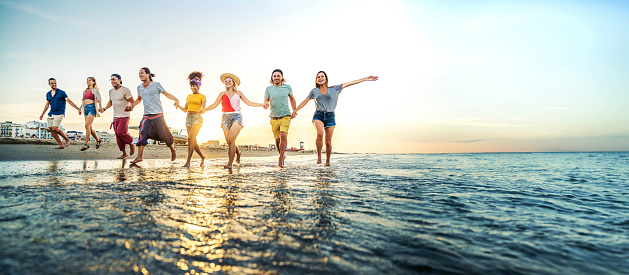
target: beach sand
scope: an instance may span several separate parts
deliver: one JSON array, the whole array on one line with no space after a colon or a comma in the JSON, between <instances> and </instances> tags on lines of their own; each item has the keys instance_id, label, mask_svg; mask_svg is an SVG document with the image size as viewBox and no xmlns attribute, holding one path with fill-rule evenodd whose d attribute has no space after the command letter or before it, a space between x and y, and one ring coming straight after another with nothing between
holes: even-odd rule
<instances>
[{"instance_id":1,"label":"beach sand","mask_svg":"<svg viewBox=\"0 0 629 275\"><path fill-rule=\"evenodd\" d=\"M28 143L14 144L23 140L5 139L0 139L0 161L39 160L49 161L56 160L89 160L116 159L122 154L115 143L102 143L99 149L95 149L95 142L90 142L90 148L85 151L80 151L84 142L73 141L70 146L64 149L54 149L58 144L54 141L28 140ZM170 151L166 145L147 145L144 151L143 159L166 159L170 158ZM241 150L243 158L254 157L267 157L278 156L278 151L263 151ZM221 158L227 158L227 150L204 148L201 149L205 157L210 159ZM187 145L175 145L177 152L177 159L187 159ZM301 152L286 152L288 156L310 154ZM192 160L199 160L199 156L195 153ZM128 161L135 159L136 155L127 157ZM129 150L127 146L127 154Z\"/></svg>"}]
</instances>

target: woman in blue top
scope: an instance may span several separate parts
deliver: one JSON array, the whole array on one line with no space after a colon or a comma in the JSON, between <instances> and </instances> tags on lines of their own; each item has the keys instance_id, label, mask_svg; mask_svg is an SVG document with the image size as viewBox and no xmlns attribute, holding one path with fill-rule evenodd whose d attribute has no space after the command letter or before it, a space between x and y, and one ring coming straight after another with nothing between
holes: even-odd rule
<instances>
[{"instance_id":1,"label":"woman in blue top","mask_svg":"<svg viewBox=\"0 0 629 275\"><path fill-rule=\"evenodd\" d=\"M330 87L328 87L328 79L327 74L323 71L319 71L316 77L316 88L312 89L306 99L293 111L292 118L297 117L297 111L304 107L313 98L316 103L316 111L312 120L317 132L316 143L318 157L317 164L322 162L321 155L323 144L323 138L325 132L326 150L326 161L325 166L330 166L330 158L332 150L332 137L336 124L334 111L336 107L339 95L342 89L365 81L374 81L378 80L378 76L370 76L357 80Z\"/></svg>"}]
</instances>

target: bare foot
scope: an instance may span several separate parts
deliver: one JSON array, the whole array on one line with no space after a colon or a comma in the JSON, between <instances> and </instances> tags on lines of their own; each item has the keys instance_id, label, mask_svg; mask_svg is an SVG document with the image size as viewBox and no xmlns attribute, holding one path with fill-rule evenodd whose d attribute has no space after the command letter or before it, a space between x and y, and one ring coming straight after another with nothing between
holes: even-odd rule
<instances>
[{"instance_id":1,"label":"bare foot","mask_svg":"<svg viewBox=\"0 0 629 275\"><path fill-rule=\"evenodd\" d=\"M171 156L171 161L175 161L176 159L176 149L175 151L174 146L170 146L172 147L169 147L171 151L172 157Z\"/></svg>"},{"instance_id":2,"label":"bare foot","mask_svg":"<svg viewBox=\"0 0 629 275\"><path fill-rule=\"evenodd\" d=\"M188 162L182 167L190 167L190 163Z\"/></svg>"},{"instance_id":3,"label":"bare foot","mask_svg":"<svg viewBox=\"0 0 629 275\"><path fill-rule=\"evenodd\" d=\"M224 169L232 169L232 165L224 165L224 167L223 165Z\"/></svg>"},{"instance_id":4,"label":"bare foot","mask_svg":"<svg viewBox=\"0 0 629 275\"><path fill-rule=\"evenodd\" d=\"M326 162L325 165L326 166L330 166L330 162Z\"/></svg>"},{"instance_id":5,"label":"bare foot","mask_svg":"<svg viewBox=\"0 0 629 275\"><path fill-rule=\"evenodd\" d=\"M59 146L57 147L53 148L55 149L63 149L66 147L64 146Z\"/></svg>"},{"instance_id":6,"label":"bare foot","mask_svg":"<svg viewBox=\"0 0 629 275\"><path fill-rule=\"evenodd\" d=\"M321 164L322 163L321 156L318 156L318 159L316 163L319 164Z\"/></svg>"},{"instance_id":7,"label":"bare foot","mask_svg":"<svg viewBox=\"0 0 629 275\"><path fill-rule=\"evenodd\" d=\"M135 146L132 144L130 144L130 155L134 155L135 151Z\"/></svg>"},{"instance_id":8,"label":"bare foot","mask_svg":"<svg viewBox=\"0 0 629 275\"><path fill-rule=\"evenodd\" d=\"M284 161L286 157L285 154L284 156L280 156L279 162L278 165L281 169L282 168L284 167Z\"/></svg>"},{"instance_id":9,"label":"bare foot","mask_svg":"<svg viewBox=\"0 0 629 275\"><path fill-rule=\"evenodd\" d=\"M69 147L69 144L70 146L71 140L69 139L67 139L65 145L65 147Z\"/></svg>"},{"instance_id":10,"label":"bare foot","mask_svg":"<svg viewBox=\"0 0 629 275\"><path fill-rule=\"evenodd\" d=\"M135 164L136 163L142 162L144 160L141 158L136 158L136 159L130 162L131 163Z\"/></svg>"},{"instance_id":11,"label":"bare foot","mask_svg":"<svg viewBox=\"0 0 629 275\"><path fill-rule=\"evenodd\" d=\"M117 158L120 159L124 159L128 156L125 152L124 154Z\"/></svg>"},{"instance_id":12,"label":"bare foot","mask_svg":"<svg viewBox=\"0 0 629 275\"><path fill-rule=\"evenodd\" d=\"M240 162L241 154L243 154L239 151L237 151L236 159L236 163L239 164L240 164L241 160Z\"/></svg>"},{"instance_id":13,"label":"bare foot","mask_svg":"<svg viewBox=\"0 0 629 275\"><path fill-rule=\"evenodd\" d=\"M202 167L204 166L204 162L205 158L204 156L201 156L201 161L199 166Z\"/></svg>"}]
</instances>

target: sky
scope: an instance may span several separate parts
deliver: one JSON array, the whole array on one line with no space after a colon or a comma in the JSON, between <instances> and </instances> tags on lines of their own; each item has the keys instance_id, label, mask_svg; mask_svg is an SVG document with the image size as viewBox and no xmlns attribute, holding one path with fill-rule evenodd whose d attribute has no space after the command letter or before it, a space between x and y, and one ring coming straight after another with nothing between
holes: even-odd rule
<instances>
[{"instance_id":1,"label":"sky","mask_svg":"<svg viewBox=\"0 0 629 275\"><path fill-rule=\"evenodd\" d=\"M185 77L196 69L205 74L201 91L211 103L224 88L218 76L226 72L235 73L241 80L240 90L253 102L262 102L273 69L282 69L299 105L313 87L317 71L325 70L332 86L372 75L379 76L379 81L361 83L342 90L336 110L336 125L333 141L334 151L349 153L456 153L479 152L618 151L629 150L629 42L629 1L619 1L242 1L20 1L0 0L0 121L8 120L20 123L38 119L44 107L48 78L53 77L74 102L79 102L89 76L95 77L106 103L112 73L121 74L123 83L137 96L138 74L140 67L149 67L164 88L183 102L191 91ZM236 143L265 145L274 144L269 122L269 111L258 107L243 106L244 127ZM289 146L297 147L302 140L307 149L313 149L316 132L311 122L315 107L312 100L292 122L288 138ZM223 140L219 108L205 114L199 140ZM173 128L185 128L185 114L173 107L171 101L162 96L167 124ZM84 119L69 106L63 124L66 130L84 131ZM95 130L114 132L109 129L113 113L108 111L94 121ZM130 125L138 125L144 110L140 104L132 113Z\"/></svg>"}]
</instances>

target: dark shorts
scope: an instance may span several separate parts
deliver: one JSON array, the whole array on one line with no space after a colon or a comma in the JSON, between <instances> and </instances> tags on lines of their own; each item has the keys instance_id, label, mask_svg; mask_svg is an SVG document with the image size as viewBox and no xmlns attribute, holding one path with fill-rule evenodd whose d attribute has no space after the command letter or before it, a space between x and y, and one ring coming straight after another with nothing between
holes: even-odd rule
<instances>
[{"instance_id":1,"label":"dark shorts","mask_svg":"<svg viewBox=\"0 0 629 275\"><path fill-rule=\"evenodd\" d=\"M137 144L144 146L148 144L148 139L165 142L167 146L173 145L174 140L172 134L168 128L165 121L162 113L158 114L154 114L144 115L140 123L140 129L139 138Z\"/></svg>"},{"instance_id":2,"label":"dark shorts","mask_svg":"<svg viewBox=\"0 0 629 275\"><path fill-rule=\"evenodd\" d=\"M324 128L332 127L336 125L335 120L335 116L334 112L330 112L316 111L314 114L312 121L318 120L324 123Z\"/></svg>"},{"instance_id":3,"label":"dark shorts","mask_svg":"<svg viewBox=\"0 0 629 275\"><path fill-rule=\"evenodd\" d=\"M96 104L92 103L90 104L84 105L84 116L92 115L93 116L97 116L95 105Z\"/></svg>"}]
</instances>

